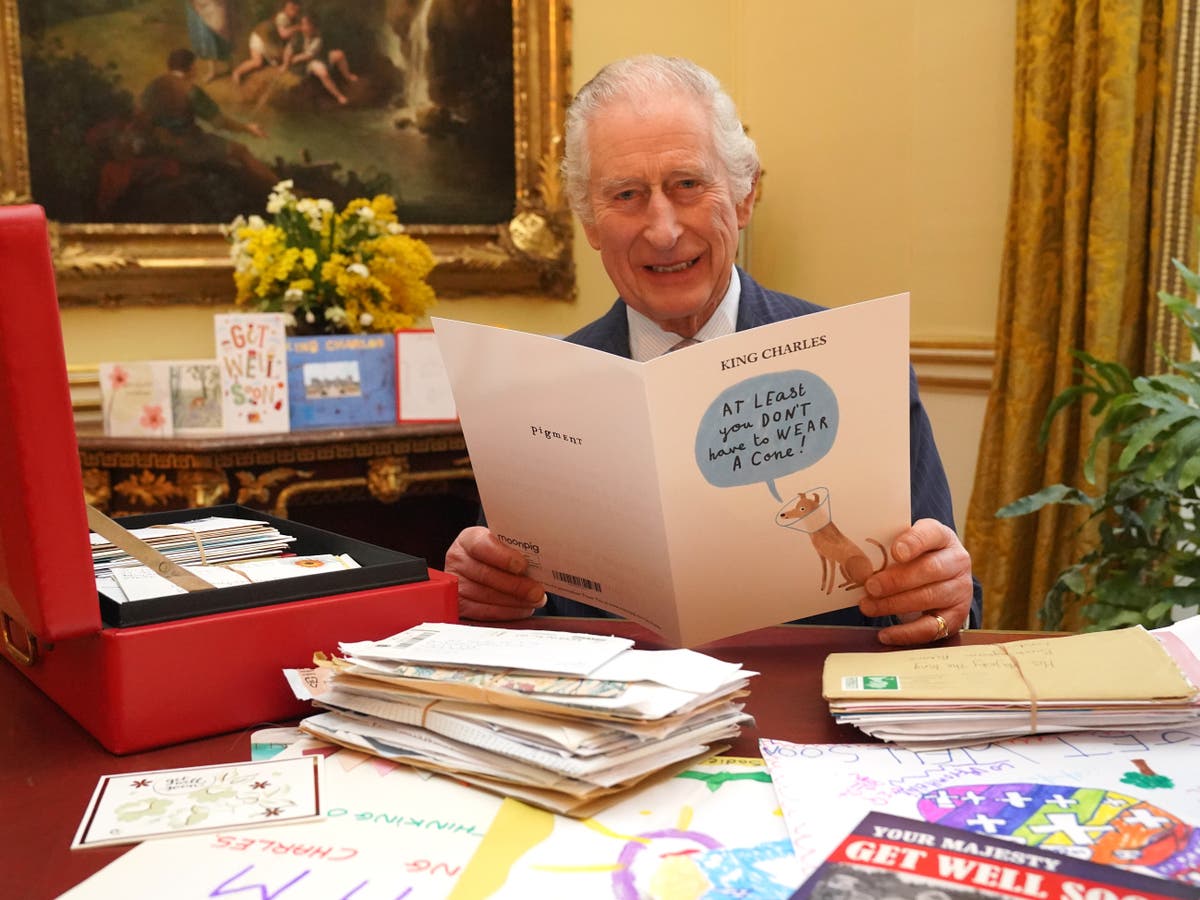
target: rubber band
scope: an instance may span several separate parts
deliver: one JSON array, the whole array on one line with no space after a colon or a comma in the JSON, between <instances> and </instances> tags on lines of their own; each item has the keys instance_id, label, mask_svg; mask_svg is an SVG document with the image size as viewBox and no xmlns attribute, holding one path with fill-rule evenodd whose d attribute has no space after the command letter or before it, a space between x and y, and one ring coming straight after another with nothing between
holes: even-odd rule
<instances>
[{"instance_id":1,"label":"rubber band","mask_svg":"<svg viewBox=\"0 0 1200 900\"><path fill-rule=\"evenodd\" d=\"M202 565L207 565L206 549L202 538L197 530L182 524L162 524L149 526L151 528L175 530L191 535L195 543L200 555L199 563Z\"/></svg>"},{"instance_id":2,"label":"rubber band","mask_svg":"<svg viewBox=\"0 0 1200 900\"><path fill-rule=\"evenodd\" d=\"M1017 658L1009 652L1004 642L996 645L1002 650L1012 663L1026 687L1029 696L1030 710L1030 730L1031 734L1037 734L1037 695L1033 685L1023 671Z\"/></svg>"}]
</instances>

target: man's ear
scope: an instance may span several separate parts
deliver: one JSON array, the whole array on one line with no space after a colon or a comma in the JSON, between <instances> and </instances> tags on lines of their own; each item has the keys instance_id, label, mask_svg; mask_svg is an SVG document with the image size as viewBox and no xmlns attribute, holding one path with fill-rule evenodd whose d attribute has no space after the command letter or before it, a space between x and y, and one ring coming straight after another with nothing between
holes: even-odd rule
<instances>
[{"instance_id":1,"label":"man's ear","mask_svg":"<svg viewBox=\"0 0 1200 900\"><path fill-rule=\"evenodd\" d=\"M757 199L761 170L755 173L749 190L744 198L735 207L738 225L739 229L744 229L750 221L754 205Z\"/></svg>"},{"instance_id":2,"label":"man's ear","mask_svg":"<svg viewBox=\"0 0 1200 900\"><path fill-rule=\"evenodd\" d=\"M582 226L590 246L597 251L601 249L600 239L598 230L594 222L590 223L582 222Z\"/></svg>"}]
</instances>

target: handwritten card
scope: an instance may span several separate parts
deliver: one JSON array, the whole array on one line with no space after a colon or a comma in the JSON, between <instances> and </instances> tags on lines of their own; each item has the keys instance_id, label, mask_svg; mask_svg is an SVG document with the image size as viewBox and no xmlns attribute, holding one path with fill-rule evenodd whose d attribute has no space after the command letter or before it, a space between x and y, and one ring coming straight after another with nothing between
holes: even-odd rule
<instances>
[{"instance_id":1,"label":"handwritten card","mask_svg":"<svg viewBox=\"0 0 1200 900\"><path fill-rule=\"evenodd\" d=\"M291 428L295 430L392 424L396 421L396 391L395 342L393 334L382 334L292 336L287 339L287 357Z\"/></svg>"},{"instance_id":2,"label":"handwritten card","mask_svg":"<svg viewBox=\"0 0 1200 900\"><path fill-rule=\"evenodd\" d=\"M72 848L139 842L145 839L319 819L321 812L323 757L317 755L308 757L107 775L100 779L72 844Z\"/></svg>"},{"instance_id":3,"label":"handwritten card","mask_svg":"<svg viewBox=\"0 0 1200 900\"><path fill-rule=\"evenodd\" d=\"M215 342L220 372L224 431L230 433L273 433L289 431L289 417L285 317L281 314L219 314L214 316Z\"/></svg>"},{"instance_id":4,"label":"handwritten card","mask_svg":"<svg viewBox=\"0 0 1200 900\"><path fill-rule=\"evenodd\" d=\"M804 745L760 738L760 750L770 773L795 852L805 874L811 873L865 814L874 810L999 838L1191 883L1200 877L1195 848L1200 842L1200 769L1195 763L1200 744L1198 727L1137 731L1086 732L1012 739L975 747L915 752L885 744Z\"/></svg>"}]
</instances>

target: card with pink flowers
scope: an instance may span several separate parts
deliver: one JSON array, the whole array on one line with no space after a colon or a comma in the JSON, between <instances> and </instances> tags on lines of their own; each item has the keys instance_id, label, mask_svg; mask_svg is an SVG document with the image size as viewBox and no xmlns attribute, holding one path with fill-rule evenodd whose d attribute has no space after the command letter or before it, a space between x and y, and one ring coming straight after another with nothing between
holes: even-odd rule
<instances>
[{"instance_id":1,"label":"card with pink flowers","mask_svg":"<svg viewBox=\"0 0 1200 900\"><path fill-rule=\"evenodd\" d=\"M99 367L103 424L106 435L128 437L172 437L174 432L171 397L169 363L162 361L142 361L136 362L102 363Z\"/></svg>"}]
</instances>

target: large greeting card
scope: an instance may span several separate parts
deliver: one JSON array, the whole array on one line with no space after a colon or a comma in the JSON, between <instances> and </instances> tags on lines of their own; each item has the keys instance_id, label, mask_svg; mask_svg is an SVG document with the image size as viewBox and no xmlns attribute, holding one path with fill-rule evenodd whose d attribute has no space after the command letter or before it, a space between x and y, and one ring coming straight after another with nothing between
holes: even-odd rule
<instances>
[{"instance_id":1,"label":"large greeting card","mask_svg":"<svg viewBox=\"0 0 1200 900\"><path fill-rule=\"evenodd\" d=\"M288 384L285 317L281 314L258 313L254 314L219 314L214 317L216 353L220 368L223 426L227 433L264 433L285 432L289 430Z\"/></svg>"},{"instance_id":2,"label":"large greeting card","mask_svg":"<svg viewBox=\"0 0 1200 900\"><path fill-rule=\"evenodd\" d=\"M317 428L341 428L394 423L396 418L395 336L389 333L295 336L287 339L290 423L293 430Z\"/></svg>"},{"instance_id":3,"label":"large greeting card","mask_svg":"<svg viewBox=\"0 0 1200 900\"><path fill-rule=\"evenodd\" d=\"M530 574L552 591L641 622L677 645L692 646L720 637L856 604L866 577L890 563L889 545L910 523L909 440L908 294L824 311L726 336L642 363L548 337L436 318L434 322L489 526L498 537L527 556Z\"/></svg>"}]
</instances>

